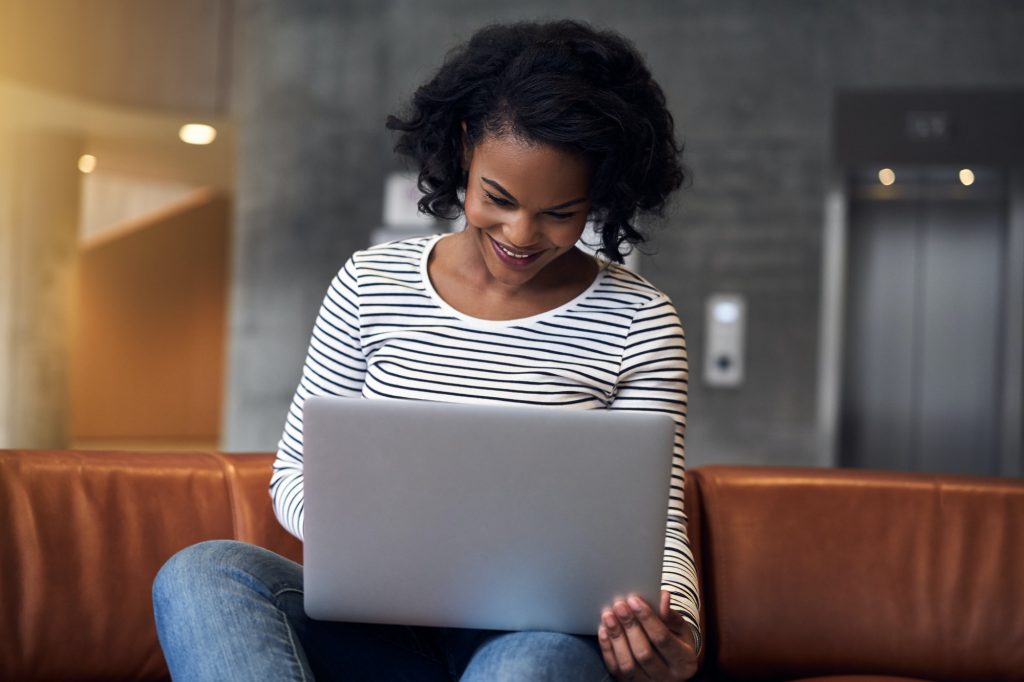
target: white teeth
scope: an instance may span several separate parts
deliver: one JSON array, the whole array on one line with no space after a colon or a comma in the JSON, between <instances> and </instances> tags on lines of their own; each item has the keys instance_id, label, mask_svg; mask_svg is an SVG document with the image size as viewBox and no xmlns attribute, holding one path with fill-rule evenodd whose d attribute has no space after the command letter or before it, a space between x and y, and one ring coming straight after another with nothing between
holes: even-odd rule
<instances>
[{"instance_id":1,"label":"white teeth","mask_svg":"<svg viewBox=\"0 0 1024 682\"><path fill-rule=\"evenodd\" d=\"M520 259L524 259L528 258L533 254L523 254L521 255L511 251L498 242L494 242L502 252L513 258Z\"/></svg>"}]
</instances>

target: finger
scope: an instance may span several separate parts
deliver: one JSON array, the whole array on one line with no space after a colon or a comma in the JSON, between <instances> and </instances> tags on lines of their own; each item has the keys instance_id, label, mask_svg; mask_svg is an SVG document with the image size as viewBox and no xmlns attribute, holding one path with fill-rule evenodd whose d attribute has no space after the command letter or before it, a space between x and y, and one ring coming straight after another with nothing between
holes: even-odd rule
<instances>
[{"instance_id":1,"label":"finger","mask_svg":"<svg viewBox=\"0 0 1024 682\"><path fill-rule=\"evenodd\" d=\"M665 659L666 666L674 679L688 676L685 672L691 669L695 659L693 650L680 635L674 633L651 607L647 602L637 595L630 595L628 602L636 615L636 619L659 655ZM665 601L664 597L662 601L664 607Z\"/></svg>"},{"instance_id":2,"label":"finger","mask_svg":"<svg viewBox=\"0 0 1024 682\"><path fill-rule=\"evenodd\" d=\"M634 610L626 601L618 600L613 604L613 611L622 625L633 657L642 670L649 676L656 679L664 679L668 672L668 666L656 647L652 642ZM657 620L648 607L647 612L651 618ZM662 629L667 631L662 624Z\"/></svg>"},{"instance_id":3,"label":"finger","mask_svg":"<svg viewBox=\"0 0 1024 682\"><path fill-rule=\"evenodd\" d=\"M661 590L660 595L659 612L664 617L668 613L672 611L671 606L671 594L666 590Z\"/></svg>"},{"instance_id":4,"label":"finger","mask_svg":"<svg viewBox=\"0 0 1024 682\"><path fill-rule=\"evenodd\" d=\"M598 640L603 659L607 669L612 677L618 678L620 674L616 657L611 644L608 629L602 622L598 630Z\"/></svg>"},{"instance_id":5,"label":"finger","mask_svg":"<svg viewBox=\"0 0 1024 682\"><path fill-rule=\"evenodd\" d=\"M677 634L688 634L689 625L682 616L671 607L671 599L669 591L661 590L660 614L662 619L671 631Z\"/></svg>"},{"instance_id":6,"label":"finger","mask_svg":"<svg viewBox=\"0 0 1024 682\"><path fill-rule=\"evenodd\" d=\"M618 679L632 680L641 672L632 654L623 628L619 621L609 608L602 612L602 623L606 628L612 652L615 658L615 664L618 671Z\"/></svg>"},{"instance_id":7,"label":"finger","mask_svg":"<svg viewBox=\"0 0 1024 682\"><path fill-rule=\"evenodd\" d=\"M679 643L675 635L666 624L652 609L648 603L637 595L631 595L628 599L628 603L634 613L637 620L656 649L667 659L673 652L673 647L677 647Z\"/></svg>"},{"instance_id":8,"label":"finger","mask_svg":"<svg viewBox=\"0 0 1024 682\"><path fill-rule=\"evenodd\" d=\"M667 636L674 640L678 646L673 647L673 653L667 653L659 646L659 650L665 658L673 677L686 679L695 672L698 660L692 633L688 623L678 613L671 609L668 593L663 591L661 602L661 613L664 621L656 625L653 612L647 604L641 598L636 601L651 617L650 621L641 614L637 617L646 628L648 626L657 631L660 624L660 633L652 631L651 638L656 647L663 641L662 636Z\"/></svg>"}]
</instances>

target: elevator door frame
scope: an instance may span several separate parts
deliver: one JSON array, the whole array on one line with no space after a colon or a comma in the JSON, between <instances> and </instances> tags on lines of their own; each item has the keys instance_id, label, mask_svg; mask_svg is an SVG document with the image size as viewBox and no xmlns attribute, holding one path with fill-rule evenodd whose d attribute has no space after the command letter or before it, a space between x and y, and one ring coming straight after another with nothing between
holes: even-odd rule
<instances>
[{"instance_id":1,"label":"elevator door frame","mask_svg":"<svg viewBox=\"0 0 1024 682\"><path fill-rule=\"evenodd\" d=\"M850 193L844 169L836 169L831 176L825 202L822 248L822 279L819 339L818 407L817 420L819 464L835 468L840 462L839 429L843 390L843 364L850 204ZM1005 322L1002 344L1004 374L1000 423L998 465L1001 476L1024 476L1024 436L1022 429L1024 409L1024 167L1008 168L1007 206L1008 211L1004 314Z\"/></svg>"}]
</instances>

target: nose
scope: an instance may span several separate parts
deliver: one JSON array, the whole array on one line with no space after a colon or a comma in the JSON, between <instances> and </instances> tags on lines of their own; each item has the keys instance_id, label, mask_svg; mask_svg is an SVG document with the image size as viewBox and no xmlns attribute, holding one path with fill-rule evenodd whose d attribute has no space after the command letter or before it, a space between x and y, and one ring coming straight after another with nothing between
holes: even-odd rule
<instances>
[{"instance_id":1,"label":"nose","mask_svg":"<svg viewBox=\"0 0 1024 682\"><path fill-rule=\"evenodd\" d=\"M539 236L539 225L533 216L519 210L503 227L503 235L508 244L515 247L526 249L536 244Z\"/></svg>"}]
</instances>

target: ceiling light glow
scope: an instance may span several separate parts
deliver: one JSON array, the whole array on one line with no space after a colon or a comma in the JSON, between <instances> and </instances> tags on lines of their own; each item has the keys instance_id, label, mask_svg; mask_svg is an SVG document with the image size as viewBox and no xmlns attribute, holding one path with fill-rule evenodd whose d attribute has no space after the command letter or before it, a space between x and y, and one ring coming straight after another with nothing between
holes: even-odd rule
<instances>
[{"instance_id":1,"label":"ceiling light glow","mask_svg":"<svg viewBox=\"0 0 1024 682\"><path fill-rule=\"evenodd\" d=\"M78 161L78 169L83 173L87 174L92 172L95 170L97 163L97 159L94 155L88 154L83 154Z\"/></svg>"},{"instance_id":2,"label":"ceiling light glow","mask_svg":"<svg viewBox=\"0 0 1024 682\"><path fill-rule=\"evenodd\" d=\"M968 186L972 185L975 181L975 174L971 169L965 168L959 171L959 180L964 186Z\"/></svg>"},{"instance_id":3,"label":"ceiling light glow","mask_svg":"<svg viewBox=\"0 0 1024 682\"><path fill-rule=\"evenodd\" d=\"M216 129L211 126L203 124L187 124L182 126L179 132L179 138L185 143L197 145L204 145L212 143L215 140L217 133Z\"/></svg>"},{"instance_id":4,"label":"ceiling light glow","mask_svg":"<svg viewBox=\"0 0 1024 682\"><path fill-rule=\"evenodd\" d=\"M879 171L878 176L881 185L890 186L894 184L896 177L894 171L889 168L884 168Z\"/></svg>"}]
</instances>

